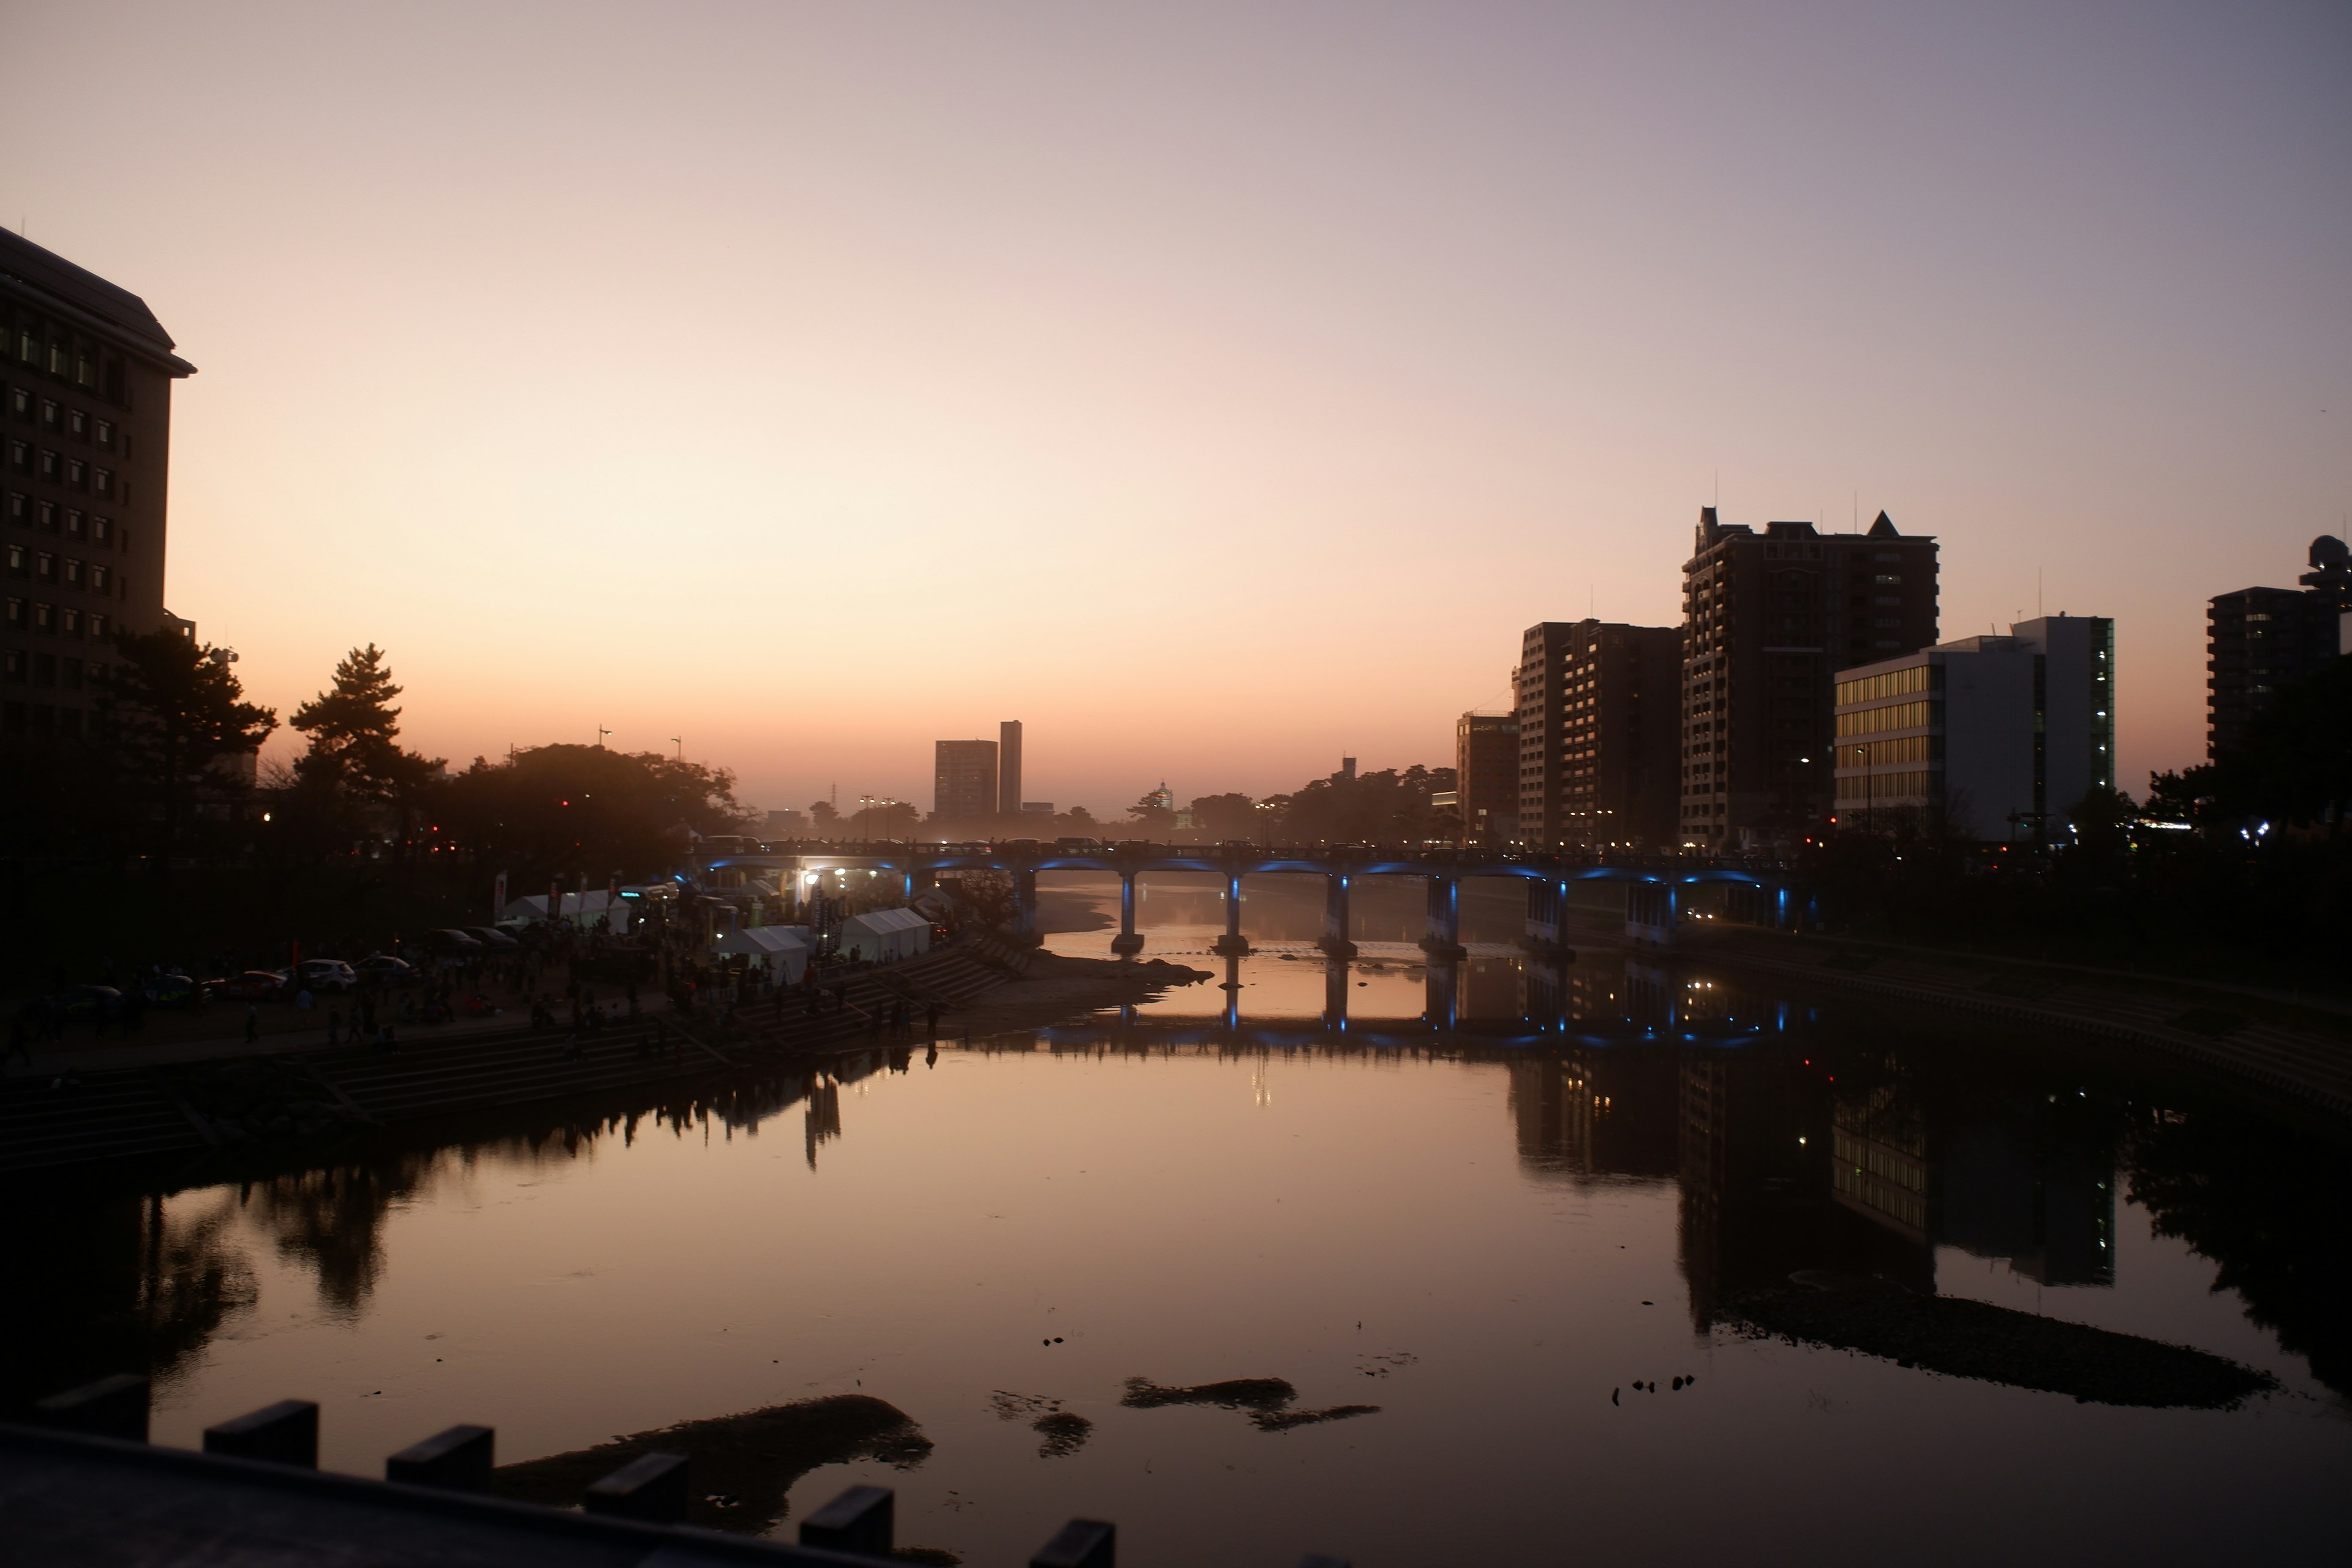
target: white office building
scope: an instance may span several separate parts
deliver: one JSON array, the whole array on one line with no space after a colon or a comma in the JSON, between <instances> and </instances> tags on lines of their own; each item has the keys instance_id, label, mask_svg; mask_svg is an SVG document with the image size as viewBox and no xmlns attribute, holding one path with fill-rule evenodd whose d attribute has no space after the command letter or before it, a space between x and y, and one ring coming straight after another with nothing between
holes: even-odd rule
<instances>
[{"instance_id":1,"label":"white office building","mask_svg":"<svg viewBox=\"0 0 2352 1568\"><path fill-rule=\"evenodd\" d=\"M1878 828L1943 824L1962 837L1987 842L2067 842L2074 837L2066 814L2089 791L2115 789L2114 623L2110 617L2057 616L2015 624L2008 636L1977 636L1838 672L1835 698L1836 820L1843 826Z\"/></svg>"}]
</instances>

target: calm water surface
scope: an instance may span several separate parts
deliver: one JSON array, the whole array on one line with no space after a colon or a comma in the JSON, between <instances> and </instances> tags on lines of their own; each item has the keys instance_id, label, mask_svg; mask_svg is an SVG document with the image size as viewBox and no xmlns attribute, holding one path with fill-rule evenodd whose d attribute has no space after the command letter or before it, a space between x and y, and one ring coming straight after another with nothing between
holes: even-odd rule
<instances>
[{"instance_id":1,"label":"calm water surface","mask_svg":"<svg viewBox=\"0 0 2352 1568\"><path fill-rule=\"evenodd\" d=\"M1698 963L1665 970L1593 952L1559 984L1488 946L1448 985L1395 942L1336 977L1308 948L1320 903L1276 890L1247 913L1267 952L1139 1013L850 1065L835 1079L548 1136L452 1146L257 1183L19 1210L11 1273L58 1281L15 1333L95 1355L93 1335L165 1367L156 1440L194 1446L204 1425L291 1394L321 1401L327 1466L378 1474L384 1453L460 1419L495 1424L505 1461L588 1446L615 1435L824 1393L865 1392L903 1408L936 1446L919 1466L828 1465L793 1489L793 1519L857 1479L898 1488L900 1541L1020 1563L1067 1516L1116 1519L1125 1563L1288 1562L1310 1549L1374 1565L1517 1559L2180 1562L2337 1552L2351 1519L2342 1147L2190 1089L2016 1041L1927 1035L1893 1016L1751 991ZM1815 1266L1883 1274L1911 1286L2201 1347L2276 1374L2280 1390L2230 1412L2116 1408L1729 1333L1714 1318L1727 1293ZM1126 1378L1170 1384L1284 1377L1305 1407L1376 1404L1377 1413L1270 1433L1232 1409L1122 1407ZM1153 954L1201 952L1221 920L1213 895L1163 889L1146 905ZM1002 1394L1055 1400L1096 1424L1076 1452L1047 1458ZM1359 939L1410 933L1412 907L1359 897ZM1051 939L1074 952L1105 949L1098 931Z\"/></svg>"}]
</instances>

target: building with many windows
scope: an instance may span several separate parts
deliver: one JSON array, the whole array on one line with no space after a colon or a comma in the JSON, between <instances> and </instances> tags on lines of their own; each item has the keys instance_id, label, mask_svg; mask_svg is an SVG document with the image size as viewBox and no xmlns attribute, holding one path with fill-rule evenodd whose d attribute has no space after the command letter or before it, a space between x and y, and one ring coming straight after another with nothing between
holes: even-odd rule
<instances>
[{"instance_id":1,"label":"building with many windows","mask_svg":"<svg viewBox=\"0 0 2352 1568\"><path fill-rule=\"evenodd\" d=\"M1825 825L1832 805L1832 690L1835 670L1916 650L1937 641L1937 546L1932 536L1902 536L1883 510L1864 534L1822 535L1810 522L1771 521L1760 535L1744 525L1724 525L1710 507L1702 509L1692 555L1685 566L1679 825L1682 843L1721 850L1792 843Z\"/></svg>"},{"instance_id":2,"label":"building with many windows","mask_svg":"<svg viewBox=\"0 0 2352 1568\"><path fill-rule=\"evenodd\" d=\"M1517 838L1523 843L1549 846L1561 842L1565 833L1564 765L1559 741L1564 712L1565 668L1572 623L1544 623L1528 627L1523 635L1521 657L1514 676L1516 731L1517 741Z\"/></svg>"},{"instance_id":3,"label":"building with many windows","mask_svg":"<svg viewBox=\"0 0 2352 1568\"><path fill-rule=\"evenodd\" d=\"M1472 842L1507 843L1516 837L1518 818L1518 726L1516 715L1465 712L1457 719L1455 760L1456 787L1453 794L1465 838Z\"/></svg>"},{"instance_id":4,"label":"building with many windows","mask_svg":"<svg viewBox=\"0 0 2352 1568\"><path fill-rule=\"evenodd\" d=\"M2253 587L2215 596L2209 604L2209 758L2242 740L2247 724L2280 687L2300 680L2339 654L2351 651L2343 628L2352 611L2352 552L2342 539L2324 535L2311 542L2301 590Z\"/></svg>"},{"instance_id":5,"label":"building with many windows","mask_svg":"<svg viewBox=\"0 0 2352 1568\"><path fill-rule=\"evenodd\" d=\"M1941 829L1984 842L2066 842L2073 837L2067 814L2089 791L2115 789L2115 648L2112 619L2061 616L2016 624L2008 636L1974 637L1839 671L1835 691L1836 821L1845 827Z\"/></svg>"},{"instance_id":6,"label":"building with many windows","mask_svg":"<svg viewBox=\"0 0 2352 1568\"><path fill-rule=\"evenodd\" d=\"M1544 623L1526 632L1518 673L1519 841L1550 847L1660 846L1675 842L1682 633L1675 627L1644 627L1588 619L1571 623Z\"/></svg>"},{"instance_id":7,"label":"building with many windows","mask_svg":"<svg viewBox=\"0 0 2352 1568\"><path fill-rule=\"evenodd\" d=\"M0 546L5 550L5 622L0 622L0 735L74 737L85 732L100 675L110 662L110 640L117 632L150 633L163 624L171 397L173 381L194 373L141 299L8 231L0 230Z\"/></svg>"},{"instance_id":8,"label":"building with many windows","mask_svg":"<svg viewBox=\"0 0 2352 1568\"><path fill-rule=\"evenodd\" d=\"M949 822L992 826L999 808L999 742L982 740L941 741L935 742L935 814Z\"/></svg>"}]
</instances>

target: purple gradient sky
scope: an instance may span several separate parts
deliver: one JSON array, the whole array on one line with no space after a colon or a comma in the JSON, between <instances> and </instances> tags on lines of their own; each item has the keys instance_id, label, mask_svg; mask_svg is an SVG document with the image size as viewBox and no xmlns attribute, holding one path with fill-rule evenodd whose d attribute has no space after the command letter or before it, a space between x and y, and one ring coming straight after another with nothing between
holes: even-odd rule
<instances>
[{"instance_id":1,"label":"purple gradient sky","mask_svg":"<svg viewBox=\"0 0 2352 1568\"><path fill-rule=\"evenodd\" d=\"M452 759L594 732L733 765L761 805L891 791L929 805L929 742L1028 721L1030 796L1117 809L1165 776L1179 794L1286 789L1352 752L1369 767L1450 759L1452 715L1501 701L1520 627L1542 617L1672 622L1695 510L1717 492L1730 521L1893 516L1943 541L1945 637L2049 608L2117 616L2125 780L2201 753L2203 599L2251 583L2291 584L2306 542L2352 509L2352 10L2339 5L154 5L87 3L5 11L0 218L146 297L201 369L177 403L170 605L240 649L249 688L289 710L354 641L383 644L406 686L413 742Z\"/></svg>"}]
</instances>

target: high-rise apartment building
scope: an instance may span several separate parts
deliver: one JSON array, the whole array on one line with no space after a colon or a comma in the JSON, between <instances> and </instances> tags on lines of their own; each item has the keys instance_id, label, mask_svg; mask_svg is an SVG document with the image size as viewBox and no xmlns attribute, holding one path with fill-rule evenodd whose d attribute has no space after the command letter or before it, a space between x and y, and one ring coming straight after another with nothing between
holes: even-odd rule
<instances>
[{"instance_id":1,"label":"high-rise apartment building","mask_svg":"<svg viewBox=\"0 0 2352 1568\"><path fill-rule=\"evenodd\" d=\"M1586 620L1572 626L1561 672L1563 686L1559 738L1563 843L1582 847L1654 847L1678 842L1682 633L1680 628L1639 626Z\"/></svg>"},{"instance_id":2,"label":"high-rise apartment building","mask_svg":"<svg viewBox=\"0 0 2352 1568\"><path fill-rule=\"evenodd\" d=\"M977 826L992 825L998 812L999 742L982 740L935 742L935 814L943 821Z\"/></svg>"},{"instance_id":3,"label":"high-rise apartment building","mask_svg":"<svg viewBox=\"0 0 2352 1568\"><path fill-rule=\"evenodd\" d=\"M0 625L0 734L75 736L85 733L100 675L112 662L111 637L118 632L149 633L163 625L171 384L195 369L173 353L173 342L140 298L11 233L0 229L0 537L6 552L5 623Z\"/></svg>"},{"instance_id":4,"label":"high-rise apartment building","mask_svg":"<svg viewBox=\"0 0 2352 1568\"><path fill-rule=\"evenodd\" d=\"M1561 842L1565 833L1564 767L1559 739L1562 731L1565 665L1572 623L1544 623L1530 626L1523 635L1521 656L1514 679L1518 751L1517 784L1517 841L1547 847Z\"/></svg>"},{"instance_id":5,"label":"high-rise apartment building","mask_svg":"<svg viewBox=\"0 0 2352 1568\"><path fill-rule=\"evenodd\" d=\"M2352 552L2341 539L2324 535L2311 542L2302 590L2253 587L2215 596L2209 604L2209 758L2242 740L2247 724L2279 688L2301 679L2340 653L2350 651L2343 633L2347 616L2352 614Z\"/></svg>"},{"instance_id":6,"label":"high-rise apartment building","mask_svg":"<svg viewBox=\"0 0 2352 1568\"><path fill-rule=\"evenodd\" d=\"M1024 810L1023 800L1023 723L1017 720L1000 722L997 800L1000 809L1008 816Z\"/></svg>"},{"instance_id":7,"label":"high-rise apartment building","mask_svg":"<svg viewBox=\"0 0 2352 1568\"><path fill-rule=\"evenodd\" d=\"M2064 842L2071 837L2067 814L2091 791L2115 789L2115 637L2111 618L2061 616L2016 624L2009 635L1972 637L1839 671L1835 691L1835 816L1842 826L1885 830L1899 826L1938 827L1978 841Z\"/></svg>"},{"instance_id":8,"label":"high-rise apartment building","mask_svg":"<svg viewBox=\"0 0 2352 1568\"><path fill-rule=\"evenodd\" d=\"M1770 521L1763 533L1719 521L1715 507L1702 508L1692 558L1685 563L1680 821L1680 841L1719 849L1792 842L1825 825L1833 800L1833 674L1837 669L1916 650L1936 642L1937 550L1932 536L1902 536L1883 510L1863 535L1822 535L1811 522Z\"/></svg>"},{"instance_id":9,"label":"high-rise apartment building","mask_svg":"<svg viewBox=\"0 0 2352 1568\"><path fill-rule=\"evenodd\" d=\"M1638 626L1590 620L1541 624L1524 634L1518 674L1519 840L1547 846L1609 847L1672 843L1677 824L1682 633L1678 628Z\"/></svg>"},{"instance_id":10,"label":"high-rise apartment building","mask_svg":"<svg viewBox=\"0 0 2352 1568\"><path fill-rule=\"evenodd\" d=\"M1466 837L1474 842L1507 843L1517 836L1518 806L1518 735L1517 715L1464 712L1457 721L1455 762L1456 776L1455 803Z\"/></svg>"}]
</instances>

